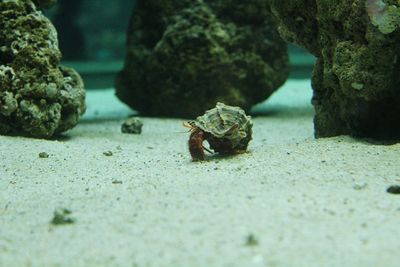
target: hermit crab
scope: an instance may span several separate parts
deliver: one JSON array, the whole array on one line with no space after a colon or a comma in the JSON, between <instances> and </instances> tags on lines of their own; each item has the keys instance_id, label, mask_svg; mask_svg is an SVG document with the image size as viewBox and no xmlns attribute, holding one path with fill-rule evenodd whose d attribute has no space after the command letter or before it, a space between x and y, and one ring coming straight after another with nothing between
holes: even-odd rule
<instances>
[{"instance_id":1,"label":"hermit crab","mask_svg":"<svg viewBox=\"0 0 400 267\"><path fill-rule=\"evenodd\" d=\"M202 145L205 140L209 143L211 149L220 154L233 154L242 153L246 151L248 144L252 138L252 128L253 124L250 116L247 116L243 110L239 107L230 106L223 103L218 102L215 108L206 111L204 115L197 117L197 120L185 122L183 126L190 128L191 133L188 143L191 156L194 161L201 161L206 159L204 149L211 153L214 153Z\"/></svg>"}]
</instances>

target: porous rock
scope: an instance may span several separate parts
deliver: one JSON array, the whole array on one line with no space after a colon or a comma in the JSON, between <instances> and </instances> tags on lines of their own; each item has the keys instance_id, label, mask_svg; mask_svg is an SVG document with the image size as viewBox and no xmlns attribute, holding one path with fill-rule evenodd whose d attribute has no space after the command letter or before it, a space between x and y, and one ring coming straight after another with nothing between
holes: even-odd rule
<instances>
[{"instance_id":1,"label":"porous rock","mask_svg":"<svg viewBox=\"0 0 400 267\"><path fill-rule=\"evenodd\" d=\"M279 30L284 39L302 45L318 58L313 71L312 84L314 92L313 103L316 112L315 117L315 133L317 137L326 137L346 134L357 136L391 139L400 137L400 62L398 58L400 54L400 2L396 0L362 0L340 1L312 0L294 0L290 1L270 0L271 9L278 23Z\"/></svg>"},{"instance_id":2,"label":"porous rock","mask_svg":"<svg viewBox=\"0 0 400 267\"><path fill-rule=\"evenodd\" d=\"M133 134L141 134L142 130L143 123L142 122L139 118L133 117L129 117L131 118L126 119L121 126L121 131L122 133Z\"/></svg>"},{"instance_id":3,"label":"porous rock","mask_svg":"<svg viewBox=\"0 0 400 267\"><path fill-rule=\"evenodd\" d=\"M151 0L139 0L133 12L128 33L128 52L124 68L116 80L117 96L124 102L143 114L161 116L194 117L215 106L218 101L231 105L240 106L248 112L251 106L268 98L287 78L289 70L286 45L279 36L267 8L267 0L240 1L236 0L171 0L167 1Z\"/></svg>"},{"instance_id":4,"label":"porous rock","mask_svg":"<svg viewBox=\"0 0 400 267\"><path fill-rule=\"evenodd\" d=\"M41 138L49 138L74 127L85 110L85 95L83 82L78 74L74 70L59 65L61 54L58 48L57 34L53 26L47 18L43 16L31 0L2 0L0 4L0 55L0 134L12 134L23 135Z\"/></svg>"}]
</instances>

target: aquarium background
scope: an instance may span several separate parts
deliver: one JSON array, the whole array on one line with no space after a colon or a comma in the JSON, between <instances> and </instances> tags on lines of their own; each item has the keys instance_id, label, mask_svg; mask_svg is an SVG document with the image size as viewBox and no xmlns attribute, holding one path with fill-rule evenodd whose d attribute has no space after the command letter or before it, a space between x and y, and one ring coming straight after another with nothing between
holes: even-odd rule
<instances>
[{"instance_id":1,"label":"aquarium background","mask_svg":"<svg viewBox=\"0 0 400 267\"><path fill-rule=\"evenodd\" d=\"M113 87L116 74L122 69L125 56L126 46L126 35L128 24L130 18L136 2L135 0L113 0L112 2L105 0L58 0L58 4L52 8L44 11L45 15L52 21L58 31L59 43L63 56L63 64L74 68L82 75L87 89ZM291 74L290 78L309 78L311 74L313 64L315 59L305 50L295 45L289 44L288 46L291 66Z\"/></svg>"}]
</instances>

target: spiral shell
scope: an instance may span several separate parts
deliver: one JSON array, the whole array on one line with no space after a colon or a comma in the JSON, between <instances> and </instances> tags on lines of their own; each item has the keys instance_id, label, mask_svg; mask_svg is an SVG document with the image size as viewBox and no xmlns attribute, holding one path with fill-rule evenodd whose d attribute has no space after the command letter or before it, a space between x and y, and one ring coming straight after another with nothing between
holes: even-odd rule
<instances>
[{"instance_id":1,"label":"spiral shell","mask_svg":"<svg viewBox=\"0 0 400 267\"><path fill-rule=\"evenodd\" d=\"M209 134L208 143L209 141L211 147L218 152L232 152L229 150L246 150L249 142L252 138L252 128L253 124L250 116L246 115L243 109L239 107L230 106L223 103L218 102L215 108L206 111L204 115L200 116L193 122L196 127Z\"/></svg>"}]
</instances>

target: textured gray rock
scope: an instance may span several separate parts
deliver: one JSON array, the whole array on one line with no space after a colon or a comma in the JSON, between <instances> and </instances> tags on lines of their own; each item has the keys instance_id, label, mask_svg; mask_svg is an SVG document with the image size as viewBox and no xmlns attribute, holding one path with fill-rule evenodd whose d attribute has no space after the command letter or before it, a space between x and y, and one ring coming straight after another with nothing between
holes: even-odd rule
<instances>
[{"instance_id":1,"label":"textured gray rock","mask_svg":"<svg viewBox=\"0 0 400 267\"><path fill-rule=\"evenodd\" d=\"M0 134L13 134L44 138L48 138L74 127L85 110L85 95L83 82L78 74L72 69L59 66L61 54L58 48L57 34L52 24L36 7L34 3L30 1L14 0L16 1L4 1L0 2L0 55Z\"/></svg>"},{"instance_id":2,"label":"textured gray rock","mask_svg":"<svg viewBox=\"0 0 400 267\"><path fill-rule=\"evenodd\" d=\"M195 117L214 106L219 101L230 105L239 106L248 111L253 105L266 99L286 80L289 70L286 46L277 33L267 8L267 0L253 0L244 4L240 1L180 0L161 1L153 0L143 0L138 2L132 16L128 33L128 51L125 66L116 81L117 95L121 100L143 114L161 116Z\"/></svg>"},{"instance_id":3,"label":"textured gray rock","mask_svg":"<svg viewBox=\"0 0 400 267\"><path fill-rule=\"evenodd\" d=\"M141 134L142 130L143 123L142 122L139 118L133 117L129 117L131 118L126 119L121 126L121 131L122 133L133 134Z\"/></svg>"},{"instance_id":4,"label":"textured gray rock","mask_svg":"<svg viewBox=\"0 0 400 267\"><path fill-rule=\"evenodd\" d=\"M381 138L400 138L400 62L398 58L400 54L400 2L393 0L370 0L342 1L338 2L321 0L294 0L290 1L270 0L272 11L277 19L281 35L287 40L302 45L318 58L312 78L314 92L313 103L316 111L315 120L315 132L317 137L323 137L347 134L357 136Z\"/></svg>"}]
</instances>

